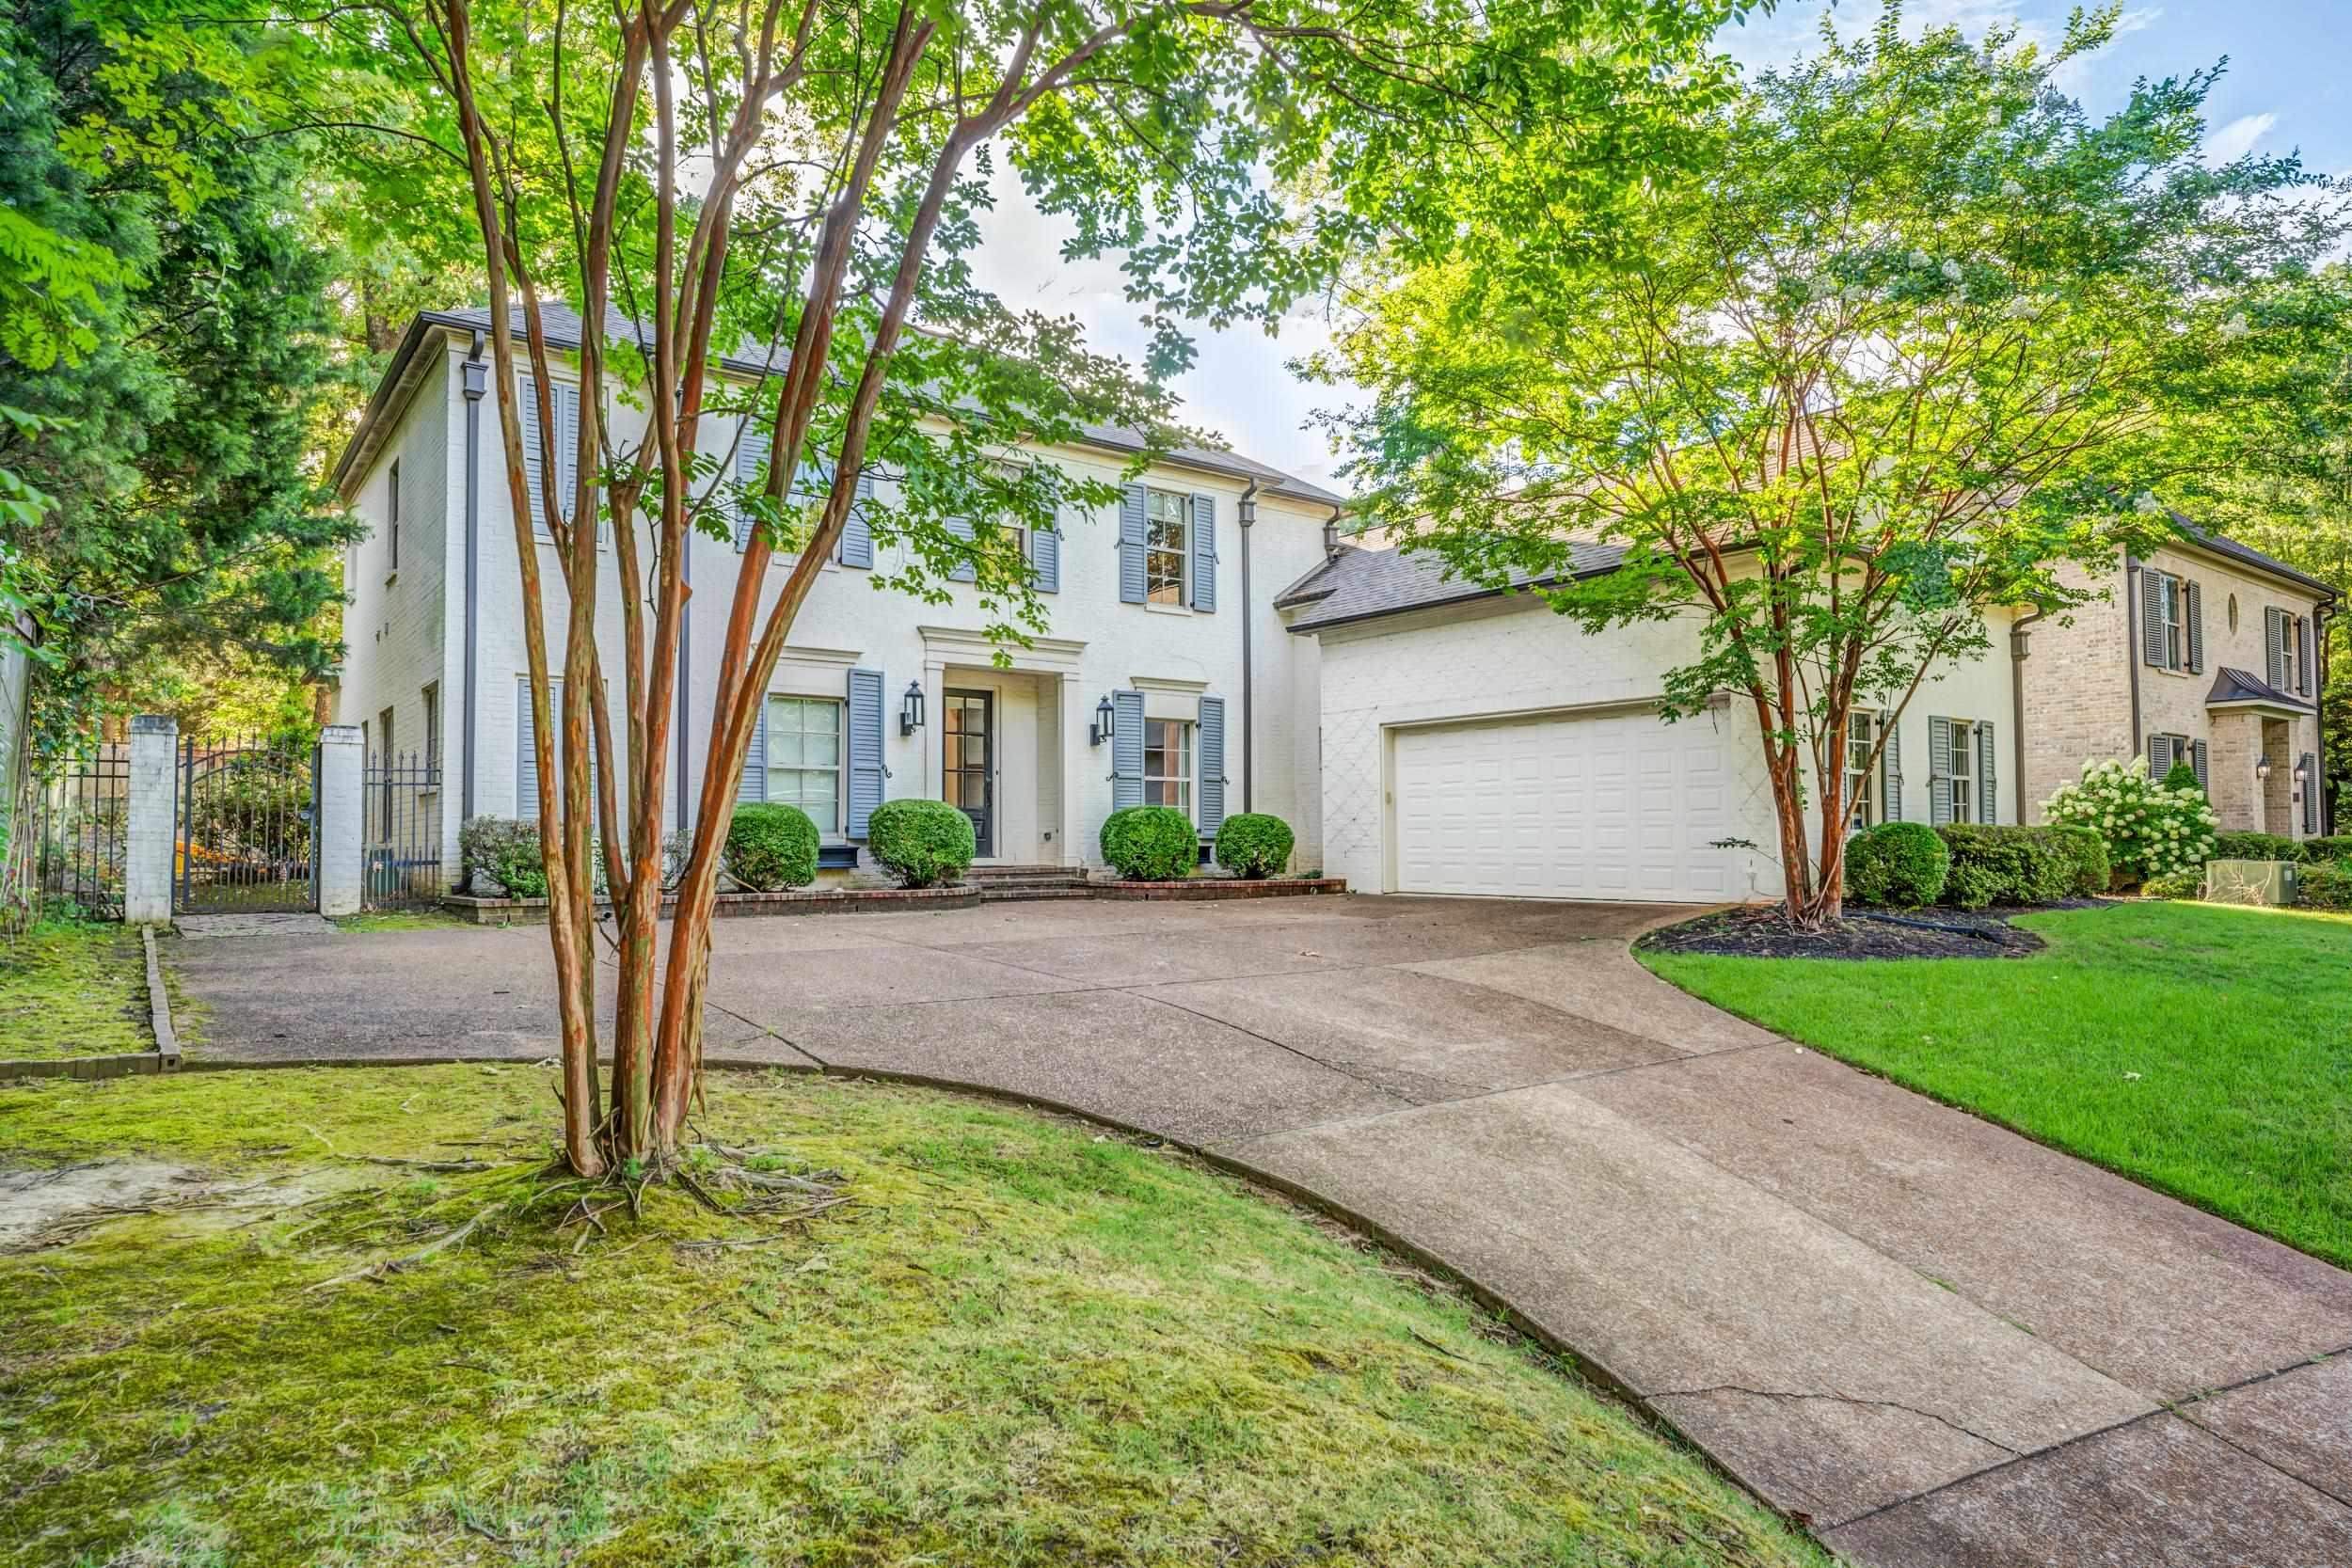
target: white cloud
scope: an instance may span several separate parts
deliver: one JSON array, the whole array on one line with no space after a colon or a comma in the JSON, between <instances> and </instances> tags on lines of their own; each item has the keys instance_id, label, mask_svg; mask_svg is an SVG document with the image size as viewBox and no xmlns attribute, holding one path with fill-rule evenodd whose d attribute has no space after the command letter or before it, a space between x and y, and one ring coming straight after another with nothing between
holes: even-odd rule
<instances>
[{"instance_id":1,"label":"white cloud","mask_svg":"<svg viewBox=\"0 0 2352 1568\"><path fill-rule=\"evenodd\" d=\"M2204 158L2211 165L2225 165L2249 152L2277 124L2277 114L2264 113L2240 117L2208 135L2204 148Z\"/></svg>"},{"instance_id":2,"label":"white cloud","mask_svg":"<svg viewBox=\"0 0 2352 1568\"><path fill-rule=\"evenodd\" d=\"M2119 16L2114 33L2119 38L2144 30L2153 25L2166 14L2161 7L2126 9Z\"/></svg>"},{"instance_id":3,"label":"white cloud","mask_svg":"<svg viewBox=\"0 0 2352 1568\"><path fill-rule=\"evenodd\" d=\"M1182 401L1179 420L1218 435L1236 451L1306 479L1327 481L1335 463L1323 435L1307 424L1312 410L1345 406L1349 390L1303 383L1289 371L1287 361L1326 346L1329 334L1320 316L1296 315L1283 322L1279 339L1250 324L1218 333L1199 323L1191 330L1199 352L1193 368L1175 379L1171 388ZM1140 363L1151 339L1126 297L1117 257L1066 261L1061 249L1072 230L1068 222L1042 213L1031 201L1006 159L998 157L992 189L996 206L980 219L981 244L972 259L977 281L996 293L1009 309L1076 317L1093 347Z\"/></svg>"}]
</instances>

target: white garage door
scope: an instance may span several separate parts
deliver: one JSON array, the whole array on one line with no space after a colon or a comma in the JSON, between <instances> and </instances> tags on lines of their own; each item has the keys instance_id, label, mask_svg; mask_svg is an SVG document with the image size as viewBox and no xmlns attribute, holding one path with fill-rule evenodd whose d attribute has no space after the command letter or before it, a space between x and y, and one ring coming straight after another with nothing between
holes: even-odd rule
<instances>
[{"instance_id":1,"label":"white garage door","mask_svg":"<svg viewBox=\"0 0 2352 1568\"><path fill-rule=\"evenodd\" d=\"M1730 833L1730 783L1716 725L1704 716L1669 726L1648 712L1597 717L1555 718L1399 730L1394 736L1394 832L1398 892L1613 900L1714 901L1732 897L1734 853L1709 846Z\"/></svg>"}]
</instances>

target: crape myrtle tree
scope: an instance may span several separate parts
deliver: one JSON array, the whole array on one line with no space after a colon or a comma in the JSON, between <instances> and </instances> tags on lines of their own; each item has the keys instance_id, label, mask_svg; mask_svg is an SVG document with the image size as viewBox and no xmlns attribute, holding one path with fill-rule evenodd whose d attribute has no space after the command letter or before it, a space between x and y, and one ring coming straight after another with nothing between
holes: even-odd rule
<instances>
[{"instance_id":1,"label":"crape myrtle tree","mask_svg":"<svg viewBox=\"0 0 2352 1568\"><path fill-rule=\"evenodd\" d=\"M1320 366L1370 388L1369 405L1342 423L1369 514L1467 578L1527 585L1587 629L1684 617L1695 629L1696 656L1663 673L1663 715L1684 720L1724 693L1753 716L1772 797L1788 916L1808 929L1840 914L1849 736L1857 708L1901 710L1940 661L1983 653L1995 606L2063 612L2085 595L2060 580L2063 562L2103 563L2168 533L2165 502L2232 460L2232 408L2195 402L2246 387L2223 368L2263 349L2239 297L2321 255L2343 231L2335 192L2287 158L2201 159L2202 107L2216 72L2137 84L2124 108L2096 123L2053 85L2058 68L2107 40L2116 12L2079 17L2046 54L1996 30L1976 44L1947 27L1908 40L1893 5L1879 26L1849 42L1825 20L1817 55L1752 82L1709 117L1696 174L1495 223L1486 207L1545 145L1505 149L1461 191L1460 245L1377 289ZM1577 578L1579 541L1622 546L1621 567Z\"/></svg>"},{"instance_id":2,"label":"crape myrtle tree","mask_svg":"<svg viewBox=\"0 0 2352 1568\"><path fill-rule=\"evenodd\" d=\"M677 1146L698 1082L709 917L734 788L772 666L854 506L894 561L876 587L940 601L949 573L967 570L1002 641L1043 625L1025 564L990 520L1042 525L1114 494L1044 462L1007 465L1008 448L1068 440L1088 420L1133 425L1164 442L1169 405L1157 383L1189 361L1183 321L1274 323L1373 238L1436 232L1450 166L1551 123L1561 184L1632 179L1670 154L1682 103L1721 73L1702 42L1734 1L1549 0L1500 8L1459 0L650 0L605 7L494 0L368 0L278 19L314 51L286 121L334 147L366 214L429 267L468 246L486 281L492 376L517 548L562 1029L566 1154L578 1172L661 1166ZM1154 344L1142 373L1089 351L1073 323L1011 310L975 283L971 260L994 159L1073 230L1064 258L1118 253ZM689 855L665 946L658 925L680 624L691 592L726 594L730 608ZM610 1085L598 1081L592 837L612 898L618 974ZM726 535L738 512L754 521L735 580L689 584L680 565L692 532ZM550 401L549 306L579 310L577 425L564 426ZM734 427L748 418L756 478L739 483ZM602 610L618 610L618 643L599 648L594 632ZM715 373L721 356L767 368L749 379ZM548 582L532 525L554 539Z\"/></svg>"}]
</instances>

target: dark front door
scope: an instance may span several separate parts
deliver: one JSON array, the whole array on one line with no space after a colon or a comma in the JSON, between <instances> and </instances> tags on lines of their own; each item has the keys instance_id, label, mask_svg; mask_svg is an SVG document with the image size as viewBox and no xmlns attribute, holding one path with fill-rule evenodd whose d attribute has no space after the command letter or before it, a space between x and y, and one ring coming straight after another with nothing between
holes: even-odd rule
<instances>
[{"instance_id":1,"label":"dark front door","mask_svg":"<svg viewBox=\"0 0 2352 1568\"><path fill-rule=\"evenodd\" d=\"M943 727L945 800L962 810L973 821L978 857L993 857L995 853L993 837L994 765L993 738L993 696L987 692L947 690L943 694L946 712Z\"/></svg>"}]
</instances>

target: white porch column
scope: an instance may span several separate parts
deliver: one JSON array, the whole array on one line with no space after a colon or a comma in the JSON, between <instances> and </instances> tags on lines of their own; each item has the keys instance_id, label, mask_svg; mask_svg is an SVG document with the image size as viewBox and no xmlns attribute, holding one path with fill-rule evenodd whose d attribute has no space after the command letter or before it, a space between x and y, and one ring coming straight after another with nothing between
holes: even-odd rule
<instances>
[{"instance_id":1,"label":"white porch column","mask_svg":"<svg viewBox=\"0 0 2352 1568\"><path fill-rule=\"evenodd\" d=\"M322 730L314 804L314 831L317 835L317 897L319 912L327 918L358 914L362 905L365 811L362 741L357 725L331 725Z\"/></svg>"},{"instance_id":2,"label":"white porch column","mask_svg":"<svg viewBox=\"0 0 2352 1568\"><path fill-rule=\"evenodd\" d=\"M1096 847L1085 839L1086 801L1089 799L1089 773L1099 762L1099 751L1089 743L1089 733L1093 721L1092 704L1081 676L1076 671L1062 673L1058 682L1061 733L1060 842L1062 865L1071 868L1084 867Z\"/></svg>"},{"instance_id":3,"label":"white porch column","mask_svg":"<svg viewBox=\"0 0 2352 1568\"><path fill-rule=\"evenodd\" d=\"M125 852L124 920L132 925L168 924L172 914L178 736L176 721L167 716L139 715L131 720Z\"/></svg>"},{"instance_id":4,"label":"white porch column","mask_svg":"<svg viewBox=\"0 0 2352 1568\"><path fill-rule=\"evenodd\" d=\"M919 795L924 799L935 800L944 800L945 661L937 657L927 658L923 671L923 690L927 721L925 728L917 732L921 756Z\"/></svg>"}]
</instances>

